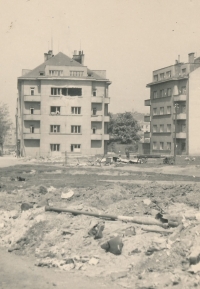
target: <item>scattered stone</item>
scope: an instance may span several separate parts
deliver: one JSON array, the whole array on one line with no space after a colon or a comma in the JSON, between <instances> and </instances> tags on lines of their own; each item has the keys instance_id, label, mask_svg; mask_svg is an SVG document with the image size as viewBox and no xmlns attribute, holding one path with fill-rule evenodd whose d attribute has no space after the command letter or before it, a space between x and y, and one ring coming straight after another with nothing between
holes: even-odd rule
<instances>
[{"instance_id":1,"label":"scattered stone","mask_svg":"<svg viewBox=\"0 0 200 289\"><path fill-rule=\"evenodd\" d=\"M45 186L41 185L39 188L39 193L44 194L45 194L49 191L48 190Z\"/></svg>"},{"instance_id":2,"label":"scattered stone","mask_svg":"<svg viewBox=\"0 0 200 289\"><path fill-rule=\"evenodd\" d=\"M127 228L124 233L124 235L129 237L132 236L136 235L135 229L136 228L132 226L132 227Z\"/></svg>"},{"instance_id":3,"label":"scattered stone","mask_svg":"<svg viewBox=\"0 0 200 289\"><path fill-rule=\"evenodd\" d=\"M125 278L127 276L127 272L125 271L121 271L123 272L115 272L111 273L111 275L110 276L113 281L118 279Z\"/></svg>"},{"instance_id":4,"label":"scattered stone","mask_svg":"<svg viewBox=\"0 0 200 289\"><path fill-rule=\"evenodd\" d=\"M25 211L33 208L33 205L30 203L22 203L21 206L21 211Z\"/></svg>"},{"instance_id":5,"label":"scattered stone","mask_svg":"<svg viewBox=\"0 0 200 289\"><path fill-rule=\"evenodd\" d=\"M199 263L195 265L191 265L191 266L188 270L188 272L195 273L195 274L199 272L200 272L200 263Z\"/></svg>"},{"instance_id":6,"label":"scattered stone","mask_svg":"<svg viewBox=\"0 0 200 289\"><path fill-rule=\"evenodd\" d=\"M12 247L8 249L8 252L12 252L16 250L20 250L21 247L18 245L14 245L16 246L12 246Z\"/></svg>"},{"instance_id":7,"label":"scattered stone","mask_svg":"<svg viewBox=\"0 0 200 289\"><path fill-rule=\"evenodd\" d=\"M144 204L149 206L151 204L151 200L149 199L144 199L143 202Z\"/></svg>"},{"instance_id":8,"label":"scattered stone","mask_svg":"<svg viewBox=\"0 0 200 289\"><path fill-rule=\"evenodd\" d=\"M90 265L97 265L99 262L100 261L96 258L91 258L88 263Z\"/></svg>"},{"instance_id":9,"label":"scattered stone","mask_svg":"<svg viewBox=\"0 0 200 289\"><path fill-rule=\"evenodd\" d=\"M123 245L122 238L119 236L117 236L111 239L107 242L103 243L101 246L102 249L106 250L106 252L109 252L116 255L120 255L122 252Z\"/></svg>"},{"instance_id":10,"label":"scattered stone","mask_svg":"<svg viewBox=\"0 0 200 289\"><path fill-rule=\"evenodd\" d=\"M200 247L193 247L191 250L191 252L189 257L189 261L191 265L195 265L200 262Z\"/></svg>"},{"instance_id":11,"label":"scattered stone","mask_svg":"<svg viewBox=\"0 0 200 289\"><path fill-rule=\"evenodd\" d=\"M17 176L17 180L20 181L25 181L25 178L24 178Z\"/></svg>"},{"instance_id":12,"label":"scattered stone","mask_svg":"<svg viewBox=\"0 0 200 289\"><path fill-rule=\"evenodd\" d=\"M3 228L4 228L4 223L2 221L0 224L0 229Z\"/></svg>"},{"instance_id":13,"label":"scattered stone","mask_svg":"<svg viewBox=\"0 0 200 289\"><path fill-rule=\"evenodd\" d=\"M70 190L66 193L62 192L61 197L63 199L71 199L73 197L74 193L72 190Z\"/></svg>"},{"instance_id":14,"label":"scattered stone","mask_svg":"<svg viewBox=\"0 0 200 289\"><path fill-rule=\"evenodd\" d=\"M93 221L90 226L90 229L88 233L90 236L94 236L94 239L99 239L103 237L102 231L104 230L105 226L105 221Z\"/></svg>"},{"instance_id":15,"label":"scattered stone","mask_svg":"<svg viewBox=\"0 0 200 289\"><path fill-rule=\"evenodd\" d=\"M130 252L129 253L128 255L130 256L136 254L141 253L140 249L139 251L138 248L135 249Z\"/></svg>"}]
</instances>

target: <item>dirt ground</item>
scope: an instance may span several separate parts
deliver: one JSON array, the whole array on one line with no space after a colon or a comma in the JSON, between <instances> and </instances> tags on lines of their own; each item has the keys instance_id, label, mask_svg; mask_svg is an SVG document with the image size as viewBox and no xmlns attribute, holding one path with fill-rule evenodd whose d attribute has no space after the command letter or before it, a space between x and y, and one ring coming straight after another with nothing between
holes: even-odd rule
<instances>
[{"instance_id":1,"label":"dirt ground","mask_svg":"<svg viewBox=\"0 0 200 289\"><path fill-rule=\"evenodd\" d=\"M117 167L113 166L92 167L86 166L65 167L57 164L33 163L26 163L0 169L1 178L0 183L0 246L10 252L14 256L19 258L30 256L31 263L39 270L48 268L49 272L58 271L62 274L70 274L74 279L82 278L95 286L90 288L121 288L196 288L200 287L200 267L199 263L200 229L200 172L197 160L187 162L174 166L163 165L158 161L151 166L151 161L147 164ZM164 229L160 226L140 224L118 221L105 220L105 226L102 239L95 239L87 234L92 223L100 219L90 216L45 211L45 205L60 208L67 208L94 213L120 215L139 218L144 217L155 220L155 216L160 212L168 219L177 219L180 225ZM122 255L115 255L102 249L100 245L115 236L120 236L123 242ZM190 256L194 249L197 253L196 264L192 264ZM20 210L24 203L31 205L29 210ZM68 199L63 198L67 192L73 192L73 196ZM17 177L25 178L25 181L18 181Z\"/></svg>"}]
</instances>

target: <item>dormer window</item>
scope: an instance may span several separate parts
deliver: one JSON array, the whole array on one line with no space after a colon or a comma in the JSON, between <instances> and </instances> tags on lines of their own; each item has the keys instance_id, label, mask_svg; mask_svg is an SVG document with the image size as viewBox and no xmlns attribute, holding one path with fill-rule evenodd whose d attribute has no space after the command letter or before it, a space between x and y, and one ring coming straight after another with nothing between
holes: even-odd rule
<instances>
[{"instance_id":1,"label":"dormer window","mask_svg":"<svg viewBox=\"0 0 200 289\"><path fill-rule=\"evenodd\" d=\"M49 75L52 76L63 76L63 70L49 70Z\"/></svg>"},{"instance_id":2,"label":"dormer window","mask_svg":"<svg viewBox=\"0 0 200 289\"><path fill-rule=\"evenodd\" d=\"M40 76L44 76L45 75L44 71L40 71L39 74Z\"/></svg>"}]
</instances>

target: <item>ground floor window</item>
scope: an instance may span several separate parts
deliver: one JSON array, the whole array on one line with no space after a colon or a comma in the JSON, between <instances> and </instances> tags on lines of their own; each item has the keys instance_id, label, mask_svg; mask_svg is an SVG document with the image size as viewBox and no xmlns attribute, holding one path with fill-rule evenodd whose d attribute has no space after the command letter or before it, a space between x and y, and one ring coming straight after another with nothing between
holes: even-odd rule
<instances>
[{"instance_id":1,"label":"ground floor window","mask_svg":"<svg viewBox=\"0 0 200 289\"><path fill-rule=\"evenodd\" d=\"M81 145L79 144L71 144L71 152L80 152L81 150Z\"/></svg>"},{"instance_id":2,"label":"ground floor window","mask_svg":"<svg viewBox=\"0 0 200 289\"><path fill-rule=\"evenodd\" d=\"M60 151L60 144L50 144L50 147L51 151Z\"/></svg>"},{"instance_id":3,"label":"ground floor window","mask_svg":"<svg viewBox=\"0 0 200 289\"><path fill-rule=\"evenodd\" d=\"M153 148L154 150L157 149L157 143L155 142L153 142Z\"/></svg>"}]
</instances>

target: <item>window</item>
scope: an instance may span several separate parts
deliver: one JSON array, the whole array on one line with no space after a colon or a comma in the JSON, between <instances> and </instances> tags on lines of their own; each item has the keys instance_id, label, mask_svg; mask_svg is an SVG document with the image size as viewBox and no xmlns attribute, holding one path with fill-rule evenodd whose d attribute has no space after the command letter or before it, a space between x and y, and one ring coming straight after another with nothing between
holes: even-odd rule
<instances>
[{"instance_id":1,"label":"window","mask_svg":"<svg viewBox=\"0 0 200 289\"><path fill-rule=\"evenodd\" d=\"M57 96L62 95L66 96L67 94L67 88L51 88L51 95L56 95Z\"/></svg>"},{"instance_id":2,"label":"window","mask_svg":"<svg viewBox=\"0 0 200 289\"><path fill-rule=\"evenodd\" d=\"M157 132L157 125L153 125L153 132Z\"/></svg>"},{"instance_id":3,"label":"window","mask_svg":"<svg viewBox=\"0 0 200 289\"><path fill-rule=\"evenodd\" d=\"M164 107L160 107L160 115L163 115L164 113Z\"/></svg>"},{"instance_id":4,"label":"window","mask_svg":"<svg viewBox=\"0 0 200 289\"><path fill-rule=\"evenodd\" d=\"M154 75L154 81L158 81L158 75Z\"/></svg>"},{"instance_id":5,"label":"window","mask_svg":"<svg viewBox=\"0 0 200 289\"><path fill-rule=\"evenodd\" d=\"M164 142L160 142L160 150L163 150L164 148Z\"/></svg>"},{"instance_id":6,"label":"window","mask_svg":"<svg viewBox=\"0 0 200 289\"><path fill-rule=\"evenodd\" d=\"M50 144L50 147L51 151L60 151L60 144Z\"/></svg>"},{"instance_id":7,"label":"window","mask_svg":"<svg viewBox=\"0 0 200 289\"><path fill-rule=\"evenodd\" d=\"M157 97L157 91L154 91L153 94L153 99L156 99Z\"/></svg>"},{"instance_id":8,"label":"window","mask_svg":"<svg viewBox=\"0 0 200 289\"><path fill-rule=\"evenodd\" d=\"M44 76L46 74L42 71L40 71L39 74L40 76Z\"/></svg>"},{"instance_id":9,"label":"window","mask_svg":"<svg viewBox=\"0 0 200 289\"><path fill-rule=\"evenodd\" d=\"M72 126L71 127L71 133L81 133L81 126L74 125Z\"/></svg>"},{"instance_id":10,"label":"window","mask_svg":"<svg viewBox=\"0 0 200 289\"><path fill-rule=\"evenodd\" d=\"M167 124L167 132L171 132L171 124Z\"/></svg>"},{"instance_id":11,"label":"window","mask_svg":"<svg viewBox=\"0 0 200 289\"><path fill-rule=\"evenodd\" d=\"M70 71L70 76L76 77L80 77L83 76L83 71Z\"/></svg>"},{"instance_id":12,"label":"window","mask_svg":"<svg viewBox=\"0 0 200 289\"><path fill-rule=\"evenodd\" d=\"M162 125L164 124L160 125L160 132L164 132L164 125Z\"/></svg>"},{"instance_id":13,"label":"window","mask_svg":"<svg viewBox=\"0 0 200 289\"><path fill-rule=\"evenodd\" d=\"M59 133L60 131L60 125L50 125L50 132L53 133Z\"/></svg>"},{"instance_id":14,"label":"window","mask_svg":"<svg viewBox=\"0 0 200 289\"><path fill-rule=\"evenodd\" d=\"M167 106L167 114L171 114L171 106Z\"/></svg>"},{"instance_id":15,"label":"window","mask_svg":"<svg viewBox=\"0 0 200 289\"><path fill-rule=\"evenodd\" d=\"M71 107L71 113L74 114L81 114L81 107Z\"/></svg>"},{"instance_id":16,"label":"window","mask_svg":"<svg viewBox=\"0 0 200 289\"><path fill-rule=\"evenodd\" d=\"M96 97L96 90L93 91L93 96Z\"/></svg>"},{"instance_id":17,"label":"window","mask_svg":"<svg viewBox=\"0 0 200 289\"><path fill-rule=\"evenodd\" d=\"M92 110L92 115L96 115L97 110L98 109L94 108Z\"/></svg>"},{"instance_id":18,"label":"window","mask_svg":"<svg viewBox=\"0 0 200 289\"><path fill-rule=\"evenodd\" d=\"M71 96L82 96L82 89L80 88L68 88L68 95Z\"/></svg>"},{"instance_id":19,"label":"window","mask_svg":"<svg viewBox=\"0 0 200 289\"><path fill-rule=\"evenodd\" d=\"M53 115L60 115L60 107L58 106L51 106L50 109L50 114Z\"/></svg>"},{"instance_id":20,"label":"window","mask_svg":"<svg viewBox=\"0 0 200 289\"><path fill-rule=\"evenodd\" d=\"M164 73L161 73L160 75L160 79L163 80L164 78Z\"/></svg>"},{"instance_id":21,"label":"window","mask_svg":"<svg viewBox=\"0 0 200 289\"><path fill-rule=\"evenodd\" d=\"M171 88L168 88L167 91L167 96L171 96Z\"/></svg>"},{"instance_id":22,"label":"window","mask_svg":"<svg viewBox=\"0 0 200 289\"><path fill-rule=\"evenodd\" d=\"M81 150L81 145L79 144L71 144L71 152L80 152Z\"/></svg>"},{"instance_id":23,"label":"window","mask_svg":"<svg viewBox=\"0 0 200 289\"><path fill-rule=\"evenodd\" d=\"M33 87L31 88L30 89L30 94L33 95L35 94L35 88Z\"/></svg>"},{"instance_id":24,"label":"window","mask_svg":"<svg viewBox=\"0 0 200 289\"><path fill-rule=\"evenodd\" d=\"M157 108L153 108L153 115L157 115Z\"/></svg>"},{"instance_id":25,"label":"window","mask_svg":"<svg viewBox=\"0 0 200 289\"><path fill-rule=\"evenodd\" d=\"M170 78L171 76L171 71L167 71L166 74L167 78Z\"/></svg>"},{"instance_id":26,"label":"window","mask_svg":"<svg viewBox=\"0 0 200 289\"><path fill-rule=\"evenodd\" d=\"M95 134L96 132L96 127L93 127L92 129L92 133Z\"/></svg>"},{"instance_id":27,"label":"window","mask_svg":"<svg viewBox=\"0 0 200 289\"><path fill-rule=\"evenodd\" d=\"M170 150L171 152L171 142L167 142L167 150Z\"/></svg>"},{"instance_id":28,"label":"window","mask_svg":"<svg viewBox=\"0 0 200 289\"><path fill-rule=\"evenodd\" d=\"M160 96L161 98L164 97L164 89L160 90Z\"/></svg>"},{"instance_id":29,"label":"window","mask_svg":"<svg viewBox=\"0 0 200 289\"><path fill-rule=\"evenodd\" d=\"M183 68L182 70L182 74L186 74L186 68Z\"/></svg>"},{"instance_id":30,"label":"window","mask_svg":"<svg viewBox=\"0 0 200 289\"><path fill-rule=\"evenodd\" d=\"M50 77L51 76L63 76L63 70L49 70Z\"/></svg>"},{"instance_id":31,"label":"window","mask_svg":"<svg viewBox=\"0 0 200 289\"><path fill-rule=\"evenodd\" d=\"M34 126L31 125L30 128L30 133L34 133Z\"/></svg>"},{"instance_id":32,"label":"window","mask_svg":"<svg viewBox=\"0 0 200 289\"><path fill-rule=\"evenodd\" d=\"M186 94L186 86L183 86L181 89L181 94L187 95Z\"/></svg>"},{"instance_id":33,"label":"window","mask_svg":"<svg viewBox=\"0 0 200 289\"><path fill-rule=\"evenodd\" d=\"M153 142L153 150L156 150L157 148L157 142Z\"/></svg>"},{"instance_id":34,"label":"window","mask_svg":"<svg viewBox=\"0 0 200 289\"><path fill-rule=\"evenodd\" d=\"M30 108L30 114L34 114L34 108Z\"/></svg>"}]
</instances>

